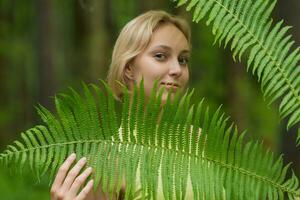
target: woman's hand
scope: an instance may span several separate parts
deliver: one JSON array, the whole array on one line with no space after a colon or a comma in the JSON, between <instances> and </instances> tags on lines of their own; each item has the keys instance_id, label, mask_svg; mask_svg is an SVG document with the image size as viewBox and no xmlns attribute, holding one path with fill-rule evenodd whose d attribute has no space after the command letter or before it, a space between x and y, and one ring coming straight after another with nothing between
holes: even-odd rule
<instances>
[{"instance_id":1,"label":"woman's hand","mask_svg":"<svg viewBox=\"0 0 300 200\"><path fill-rule=\"evenodd\" d=\"M76 163L72 169L70 169L73 163L76 159L76 156L73 152L66 160L59 169L51 188L51 200L94 200L95 196L93 192L93 180L90 180L85 186L84 184L87 179L92 172L92 168L90 167L86 169L80 174L81 169L85 166L86 162L86 158L82 158Z\"/></svg>"}]
</instances>

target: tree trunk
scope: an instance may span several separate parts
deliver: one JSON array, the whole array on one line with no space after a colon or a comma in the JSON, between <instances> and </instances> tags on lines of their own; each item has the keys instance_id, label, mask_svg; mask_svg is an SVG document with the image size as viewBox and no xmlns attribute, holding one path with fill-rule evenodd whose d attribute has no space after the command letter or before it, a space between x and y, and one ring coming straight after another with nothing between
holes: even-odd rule
<instances>
[{"instance_id":1,"label":"tree trunk","mask_svg":"<svg viewBox=\"0 0 300 200\"><path fill-rule=\"evenodd\" d=\"M52 30L51 17L50 19L51 13L51 0L36 0L37 6L37 32L38 66L39 72L38 70L39 80L39 91L38 100L40 104L49 108L54 100L49 97L54 95L57 87L56 78L54 77L54 73L55 75L52 55Z\"/></svg>"}]
</instances>

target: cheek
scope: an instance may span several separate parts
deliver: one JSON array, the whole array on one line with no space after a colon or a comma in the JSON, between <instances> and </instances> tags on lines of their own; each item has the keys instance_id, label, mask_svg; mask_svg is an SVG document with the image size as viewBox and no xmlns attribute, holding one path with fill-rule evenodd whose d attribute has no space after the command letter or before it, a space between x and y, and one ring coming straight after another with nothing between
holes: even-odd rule
<instances>
[{"instance_id":1,"label":"cheek","mask_svg":"<svg viewBox=\"0 0 300 200\"><path fill-rule=\"evenodd\" d=\"M145 65L144 68L144 78L150 80L152 80L160 78L168 73L167 67L162 64L159 63L155 61L152 61L147 64L149 65Z\"/></svg>"},{"instance_id":2,"label":"cheek","mask_svg":"<svg viewBox=\"0 0 300 200\"><path fill-rule=\"evenodd\" d=\"M187 68L183 71L182 80L183 85L185 85L186 86L189 80L189 69Z\"/></svg>"},{"instance_id":3,"label":"cheek","mask_svg":"<svg viewBox=\"0 0 300 200\"><path fill-rule=\"evenodd\" d=\"M151 81L152 81L166 74L167 72L167 68L150 57L144 56L137 62L135 66L137 70L136 77L141 80L142 78L143 76L144 78L144 80Z\"/></svg>"},{"instance_id":4,"label":"cheek","mask_svg":"<svg viewBox=\"0 0 300 200\"><path fill-rule=\"evenodd\" d=\"M144 81L144 85L145 93L146 97L149 97L151 93L151 91L153 87L154 82L159 76L161 74L159 70L158 69L157 65L155 65L155 63L148 59L142 59L138 62L136 63L135 68L136 68L135 75L135 80L138 85L142 79L142 77Z\"/></svg>"},{"instance_id":5,"label":"cheek","mask_svg":"<svg viewBox=\"0 0 300 200\"><path fill-rule=\"evenodd\" d=\"M141 80L143 76L144 80L145 90L146 94L150 95L153 85L155 81L156 80L160 81L168 72L166 69L166 67L160 65L156 62L152 61L147 61L149 62L144 62L140 69L139 80Z\"/></svg>"},{"instance_id":6,"label":"cheek","mask_svg":"<svg viewBox=\"0 0 300 200\"><path fill-rule=\"evenodd\" d=\"M158 70L154 73L153 73L151 77L148 77L147 81L146 79L145 82L147 84L145 84L148 89L148 94L150 95L152 89L155 82L156 80L158 83L158 89L162 88L163 86L160 84L163 79L165 79L168 74L169 73L162 70ZM165 98L166 100L167 93L168 93L166 89L164 92Z\"/></svg>"}]
</instances>

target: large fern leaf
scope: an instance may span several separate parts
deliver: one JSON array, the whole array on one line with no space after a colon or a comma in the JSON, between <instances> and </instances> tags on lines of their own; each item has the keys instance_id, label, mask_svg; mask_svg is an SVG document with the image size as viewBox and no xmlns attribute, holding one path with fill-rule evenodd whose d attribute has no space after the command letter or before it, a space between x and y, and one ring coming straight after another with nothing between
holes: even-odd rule
<instances>
[{"instance_id":1,"label":"large fern leaf","mask_svg":"<svg viewBox=\"0 0 300 200\"><path fill-rule=\"evenodd\" d=\"M279 111L281 118L289 117L287 125L287 129L300 122L300 64L299 66L300 54L299 47L290 52L290 50L294 42L291 38L291 35L287 35L287 31L292 27L287 26L283 26L283 21L278 22L272 27L272 20L270 17L277 0L176 0L179 6L186 4L188 12L194 7L193 20L198 22L207 15L206 25L212 24L212 31L215 36L215 42L224 43L225 48L230 40L234 61L238 55L240 61L247 49L249 52L247 62L247 72L251 68L252 74L257 74L264 96L264 98L268 100L270 104L276 100L280 99ZM300 144L300 128L298 129L297 143Z\"/></svg>"},{"instance_id":2,"label":"large fern leaf","mask_svg":"<svg viewBox=\"0 0 300 200\"><path fill-rule=\"evenodd\" d=\"M123 181L126 182L125 199L132 199L136 191L141 189L140 198L145 199L266 199L283 199L287 195L290 200L300 196L298 180L294 174L287 180L286 175L289 165L284 166L281 157L277 158L269 151L264 151L261 143L251 141L244 144L244 134L239 134L233 124L227 125L228 118L218 110L211 116L208 108L205 108L202 101L192 106L190 100L193 92L187 92L181 99L179 92L171 102L170 95L162 107L161 102L162 90L157 91L157 85L146 102L142 81L139 89L135 88L131 98L125 87L124 101L120 104L114 100L112 93L104 82L105 90L101 89L95 85L87 86L83 84L84 98L71 88L70 94L60 94L55 97L55 102L57 113L57 117L40 105L37 110L46 125L39 125L21 134L22 141L16 141L5 150L0 156L0 163L20 169L28 165L38 177L50 171L50 178L54 176L58 168L70 153L76 152L78 158L83 156L87 157L88 165L94 167L95 188L100 183L103 190L112 193L114 187L120 188ZM117 110L122 106L122 111Z\"/></svg>"}]
</instances>

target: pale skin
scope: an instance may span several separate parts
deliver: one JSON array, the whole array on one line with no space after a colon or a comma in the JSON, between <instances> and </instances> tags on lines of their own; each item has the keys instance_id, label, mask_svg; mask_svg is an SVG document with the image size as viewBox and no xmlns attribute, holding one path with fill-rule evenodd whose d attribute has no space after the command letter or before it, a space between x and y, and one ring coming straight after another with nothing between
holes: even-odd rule
<instances>
[{"instance_id":1,"label":"pale skin","mask_svg":"<svg viewBox=\"0 0 300 200\"><path fill-rule=\"evenodd\" d=\"M166 87L162 97L162 101L166 101L168 93L171 92L171 97L175 95L176 90L184 90L189 80L189 73L188 64L190 47L184 34L175 26L172 24L168 23L159 26L154 32L150 42L146 49L142 52L130 63L129 62L125 69L125 74L131 81L128 88L132 90L134 82L139 82L143 76L146 96L149 96L155 80L158 80L159 87ZM109 199L99 189L97 192L93 190L93 179L87 182L92 173L92 168L86 166L86 158L81 158L74 166L73 164L76 159L76 154L71 154L60 167L57 173L51 188L51 200L82 200ZM86 168L81 173L80 170Z\"/></svg>"},{"instance_id":2,"label":"pale skin","mask_svg":"<svg viewBox=\"0 0 300 200\"><path fill-rule=\"evenodd\" d=\"M150 96L154 81L158 80L159 87L166 87L162 97L162 101L166 101L168 92L171 92L171 97L175 95L176 90L184 90L188 82L189 78L188 60L190 55L189 45L185 36L177 27L172 24L166 24L160 26L154 33L148 47L135 58L132 63L129 63L125 70L125 75L126 75L133 80L130 84L129 89L133 89L134 80L139 83L143 76L146 96ZM176 85L168 85L171 83Z\"/></svg>"}]
</instances>

